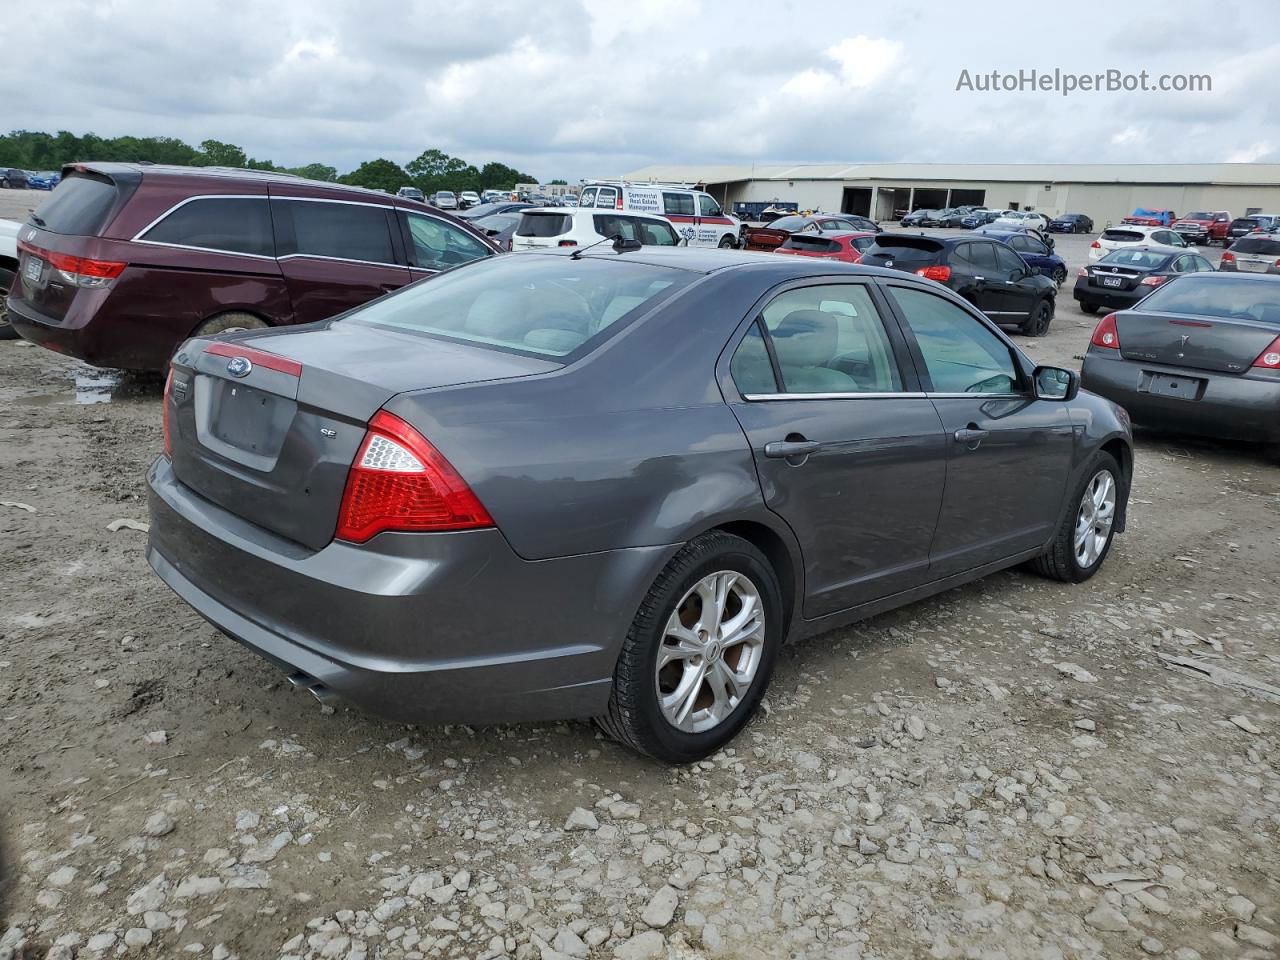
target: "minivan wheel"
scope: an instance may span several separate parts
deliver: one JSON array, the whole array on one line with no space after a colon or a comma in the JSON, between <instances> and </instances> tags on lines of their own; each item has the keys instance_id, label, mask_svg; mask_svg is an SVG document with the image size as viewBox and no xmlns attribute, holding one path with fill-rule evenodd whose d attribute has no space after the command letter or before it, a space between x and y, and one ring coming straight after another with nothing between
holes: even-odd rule
<instances>
[{"instance_id":1,"label":"minivan wheel","mask_svg":"<svg viewBox=\"0 0 1280 960\"><path fill-rule=\"evenodd\" d=\"M784 628L780 585L766 557L747 540L715 530L687 543L666 566L647 594L624 641L615 670L607 712L595 720L605 733L632 749L668 763L690 763L713 754L733 738L756 710L771 677Z\"/></svg>"},{"instance_id":2,"label":"minivan wheel","mask_svg":"<svg viewBox=\"0 0 1280 960\"><path fill-rule=\"evenodd\" d=\"M0 268L0 340L18 339L19 335L10 321L7 306L7 297L15 277L13 272L4 268Z\"/></svg>"},{"instance_id":3,"label":"minivan wheel","mask_svg":"<svg viewBox=\"0 0 1280 960\"><path fill-rule=\"evenodd\" d=\"M260 318L246 312L234 311L216 316L204 322L193 332L192 337L210 337L218 334L268 328L268 324Z\"/></svg>"},{"instance_id":4,"label":"minivan wheel","mask_svg":"<svg viewBox=\"0 0 1280 960\"><path fill-rule=\"evenodd\" d=\"M1047 297L1040 300L1033 308L1031 314L1018 331L1026 336L1035 337L1041 337L1047 335L1053 316L1053 305L1051 300Z\"/></svg>"},{"instance_id":5,"label":"minivan wheel","mask_svg":"<svg viewBox=\"0 0 1280 960\"><path fill-rule=\"evenodd\" d=\"M1073 493L1070 507L1052 544L1046 553L1031 562L1032 569L1044 576L1070 583L1080 583L1092 577L1102 565L1110 549L1115 533L1115 523L1123 492L1121 471L1117 462L1110 454L1099 452Z\"/></svg>"}]
</instances>

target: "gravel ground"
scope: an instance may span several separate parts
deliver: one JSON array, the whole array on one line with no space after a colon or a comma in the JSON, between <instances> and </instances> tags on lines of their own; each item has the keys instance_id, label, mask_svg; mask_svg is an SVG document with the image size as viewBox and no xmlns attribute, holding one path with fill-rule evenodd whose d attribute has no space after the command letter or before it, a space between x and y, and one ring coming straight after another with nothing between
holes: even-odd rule
<instances>
[{"instance_id":1,"label":"gravel ground","mask_svg":"<svg viewBox=\"0 0 1280 960\"><path fill-rule=\"evenodd\" d=\"M694 767L668 770L623 752L582 722L479 729L393 725L292 692L277 669L217 634L148 573L141 531L107 528L116 519L145 521L142 472L159 449L158 381L107 375L21 343L0 346L0 957L429 958L979 958L1274 958L1280 949L1280 617L1274 604L1280 573L1280 472L1249 448L1140 434L1129 530L1098 577L1078 588L1007 572L784 651L764 712L727 751ZM1072 364L1094 324L1066 298L1048 338L1021 342L1036 358ZM1075 268L1088 239L1061 240Z\"/></svg>"}]
</instances>

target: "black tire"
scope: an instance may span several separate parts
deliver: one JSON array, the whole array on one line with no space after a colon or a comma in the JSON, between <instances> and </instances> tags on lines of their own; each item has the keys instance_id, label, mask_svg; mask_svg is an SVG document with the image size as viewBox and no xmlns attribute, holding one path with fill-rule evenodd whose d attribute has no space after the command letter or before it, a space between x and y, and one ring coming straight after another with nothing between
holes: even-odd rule
<instances>
[{"instance_id":1,"label":"black tire","mask_svg":"<svg viewBox=\"0 0 1280 960\"><path fill-rule=\"evenodd\" d=\"M770 681L784 629L782 594L776 575L765 555L747 540L719 531L712 531L689 542L669 562L646 595L627 635L614 672L613 685L606 713L595 720L599 727L612 738L638 752L667 763L688 763L709 757L732 739L753 715ZM721 571L742 573L757 591L763 608L764 634L760 659L750 686L732 711L714 727L702 732L682 732L664 717L660 706L657 660L667 623L678 605L701 579Z\"/></svg>"},{"instance_id":2,"label":"black tire","mask_svg":"<svg viewBox=\"0 0 1280 960\"><path fill-rule=\"evenodd\" d=\"M736 245L733 239L730 235L726 235L720 239L718 246L722 249L734 249Z\"/></svg>"},{"instance_id":3,"label":"black tire","mask_svg":"<svg viewBox=\"0 0 1280 960\"><path fill-rule=\"evenodd\" d=\"M1053 316L1053 302L1051 298L1044 297L1034 305L1029 316L1018 330L1022 335L1030 337L1044 337L1048 332Z\"/></svg>"},{"instance_id":4,"label":"black tire","mask_svg":"<svg viewBox=\"0 0 1280 960\"><path fill-rule=\"evenodd\" d=\"M1054 281L1060 288L1067 278L1067 272L1065 266L1060 266L1055 268L1051 276Z\"/></svg>"},{"instance_id":5,"label":"black tire","mask_svg":"<svg viewBox=\"0 0 1280 960\"><path fill-rule=\"evenodd\" d=\"M1118 462L1108 453L1098 452L1074 488L1063 522L1047 552L1030 563L1031 569L1042 576L1068 583L1081 583L1093 576L1103 564L1114 540L1115 528L1114 516L1105 543L1092 563L1085 566L1078 561L1074 546L1076 525L1081 515L1082 501L1086 491L1102 471L1110 472L1115 491L1115 510L1117 514L1125 500L1127 488Z\"/></svg>"},{"instance_id":6,"label":"black tire","mask_svg":"<svg viewBox=\"0 0 1280 960\"><path fill-rule=\"evenodd\" d=\"M20 335L9 320L6 300L16 273L0 266L0 340L9 340L18 339Z\"/></svg>"},{"instance_id":7,"label":"black tire","mask_svg":"<svg viewBox=\"0 0 1280 960\"><path fill-rule=\"evenodd\" d=\"M223 333L243 330L266 329L269 325L262 319L249 313L240 311L231 311L211 318L203 323L193 331L191 337L208 337Z\"/></svg>"},{"instance_id":8,"label":"black tire","mask_svg":"<svg viewBox=\"0 0 1280 960\"><path fill-rule=\"evenodd\" d=\"M1092 303L1087 303L1081 302L1079 306L1082 312L1092 315L1098 313L1100 309L1100 305Z\"/></svg>"}]
</instances>

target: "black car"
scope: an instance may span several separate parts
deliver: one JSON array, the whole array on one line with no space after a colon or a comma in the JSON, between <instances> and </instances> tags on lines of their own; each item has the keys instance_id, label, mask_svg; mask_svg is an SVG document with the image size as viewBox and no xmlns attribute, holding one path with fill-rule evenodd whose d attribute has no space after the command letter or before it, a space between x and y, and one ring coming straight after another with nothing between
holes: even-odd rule
<instances>
[{"instance_id":1,"label":"black car","mask_svg":"<svg viewBox=\"0 0 1280 960\"><path fill-rule=\"evenodd\" d=\"M1068 213L1057 218L1051 219L1048 226L1049 232L1080 233L1092 233L1094 229L1093 220L1084 214L1074 213Z\"/></svg>"},{"instance_id":2,"label":"black car","mask_svg":"<svg viewBox=\"0 0 1280 960\"><path fill-rule=\"evenodd\" d=\"M928 220L935 216L937 211L929 209L919 209L902 217L900 221L900 225L906 227L913 227L924 226Z\"/></svg>"},{"instance_id":3,"label":"black car","mask_svg":"<svg viewBox=\"0 0 1280 960\"><path fill-rule=\"evenodd\" d=\"M862 257L861 264L902 270L942 283L973 304L997 324L1015 326L1026 336L1045 336L1054 315L1056 284L1028 265L1006 244L975 236L945 237L882 233Z\"/></svg>"},{"instance_id":4,"label":"black car","mask_svg":"<svg viewBox=\"0 0 1280 960\"><path fill-rule=\"evenodd\" d=\"M1102 308L1123 309L1131 307L1155 289L1183 274L1215 271L1213 265L1204 257L1192 252L1174 252L1139 246L1129 246L1115 250L1078 271L1073 296L1084 312L1092 314Z\"/></svg>"},{"instance_id":5,"label":"black car","mask_svg":"<svg viewBox=\"0 0 1280 960\"><path fill-rule=\"evenodd\" d=\"M0 168L0 188L19 189L28 189L27 175L23 170L15 168Z\"/></svg>"},{"instance_id":6,"label":"black car","mask_svg":"<svg viewBox=\"0 0 1280 960\"><path fill-rule=\"evenodd\" d=\"M974 229L991 223L1000 216L1000 211L990 210L974 210L967 213L960 218L960 226L969 229Z\"/></svg>"},{"instance_id":7,"label":"black car","mask_svg":"<svg viewBox=\"0 0 1280 960\"><path fill-rule=\"evenodd\" d=\"M1261 231L1267 229L1266 221L1258 218L1247 217L1232 219L1227 232L1227 240L1233 241L1256 231Z\"/></svg>"}]
</instances>

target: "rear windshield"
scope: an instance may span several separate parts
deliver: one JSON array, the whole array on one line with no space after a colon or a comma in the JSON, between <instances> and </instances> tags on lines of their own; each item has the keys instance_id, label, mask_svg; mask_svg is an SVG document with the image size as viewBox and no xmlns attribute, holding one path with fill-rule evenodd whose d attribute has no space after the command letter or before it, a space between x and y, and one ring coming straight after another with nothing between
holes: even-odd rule
<instances>
[{"instance_id":1,"label":"rear windshield","mask_svg":"<svg viewBox=\"0 0 1280 960\"><path fill-rule=\"evenodd\" d=\"M1141 232L1113 229L1104 231L1102 235L1102 239L1118 242L1128 242L1139 241L1145 239L1145 235Z\"/></svg>"},{"instance_id":2,"label":"rear windshield","mask_svg":"<svg viewBox=\"0 0 1280 960\"><path fill-rule=\"evenodd\" d=\"M474 218L471 222L480 229L487 231L501 232L520 221L520 213L500 213Z\"/></svg>"},{"instance_id":3,"label":"rear windshield","mask_svg":"<svg viewBox=\"0 0 1280 960\"><path fill-rule=\"evenodd\" d=\"M797 249L809 252L837 252L841 248L837 242L826 238L809 235L794 234L781 246L785 249Z\"/></svg>"},{"instance_id":4,"label":"rear windshield","mask_svg":"<svg viewBox=\"0 0 1280 960\"><path fill-rule=\"evenodd\" d=\"M1181 277L1176 282L1159 287L1136 307L1143 312L1156 312L1195 315L1229 319L1248 318L1269 322L1280 321L1280 283L1261 278L1237 278L1222 274L1202 275L1189 274Z\"/></svg>"},{"instance_id":5,"label":"rear windshield","mask_svg":"<svg viewBox=\"0 0 1280 960\"><path fill-rule=\"evenodd\" d=\"M53 233L84 236L98 236L104 228L117 200L118 188L110 178L99 174L76 172L62 180L48 199L37 208L31 219L32 223Z\"/></svg>"},{"instance_id":6,"label":"rear windshield","mask_svg":"<svg viewBox=\"0 0 1280 960\"><path fill-rule=\"evenodd\" d=\"M517 236L546 238L559 236L570 231L571 219L569 215L556 213L524 213L521 217L521 221L515 232Z\"/></svg>"},{"instance_id":7,"label":"rear windshield","mask_svg":"<svg viewBox=\"0 0 1280 960\"><path fill-rule=\"evenodd\" d=\"M1280 240L1267 237L1244 237L1234 243L1230 250L1238 253L1261 254L1267 256L1280 256Z\"/></svg>"},{"instance_id":8,"label":"rear windshield","mask_svg":"<svg viewBox=\"0 0 1280 960\"><path fill-rule=\"evenodd\" d=\"M563 357L585 354L616 333L642 311L687 284L697 276L689 272L623 260L530 255L492 258L437 275L428 283L417 284L360 308L339 322L384 327L542 357Z\"/></svg>"},{"instance_id":9,"label":"rear windshield","mask_svg":"<svg viewBox=\"0 0 1280 960\"><path fill-rule=\"evenodd\" d=\"M1110 253L1099 260L1099 264L1145 268L1157 268L1170 258L1169 254L1155 252L1139 249L1122 249Z\"/></svg>"},{"instance_id":10,"label":"rear windshield","mask_svg":"<svg viewBox=\"0 0 1280 960\"><path fill-rule=\"evenodd\" d=\"M900 238L880 238L865 254L869 257L883 257L893 259L896 265L904 266L911 263L930 264L937 262L944 245L926 238L902 237Z\"/></svg>"},{"instance_id":11,"label":"rear windshield","mask_svg":"<svg viewBox=\"0 0 1280 960\"><path fill-rule=\"evenodd\" d=\"M1230 228L1253 228L1260 225L1261 221L1250 218L1237 218L1230 223Z\"/></svg>"}]
</instances>

